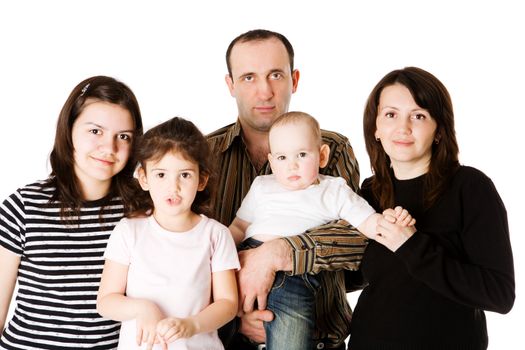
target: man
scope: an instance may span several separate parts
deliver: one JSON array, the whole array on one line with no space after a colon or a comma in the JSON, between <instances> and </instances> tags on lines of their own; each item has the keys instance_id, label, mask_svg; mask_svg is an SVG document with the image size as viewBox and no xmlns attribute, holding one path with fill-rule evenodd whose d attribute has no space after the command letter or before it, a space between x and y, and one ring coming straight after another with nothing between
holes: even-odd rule
<instances>
[{"instance_id":1,"label":"man","mask_svg":"<svg viewBox=\"0 0 525 350\"><path fill-rule=\"evenodd\" d=\"M269 152L268 131L274 120L287 111L292 94L296 91L300 75L293 67L294 51L288 40L281 34L264 30L253 30L239 36L231 42L226 54L228 73L225 79L231 94L236 99L238 110L238 121L208 135L209 142L218 159L219 183L213 205L215 218L228 226L234 219L237 211L255 176L272 173L266 158ZM267 293L271 290L276 271L287 271L291 274L317 273L321 286L313 286L316 290L317 331L312 335L316 340L316 348L344 349L344 339L348 336L351 311L346 299L344 275L342 268L356 270L366 245L363 236L339 222L312 229L302 235L269 241L256 248L238 253L242 265L238 277L242 314L238 331L244 336L237 334L227 349L247 349L252 344L265 342L265 335L262 321L271 321L273 317L271 311L265 310ZM327 166L320 173L344 177L352 189L357 190L359 182L358 165L348 140L342 135L322 130L323 142L330 146L330 158ZM228 337L222 329L223 340Z\"/></svg>"}]
</instances>

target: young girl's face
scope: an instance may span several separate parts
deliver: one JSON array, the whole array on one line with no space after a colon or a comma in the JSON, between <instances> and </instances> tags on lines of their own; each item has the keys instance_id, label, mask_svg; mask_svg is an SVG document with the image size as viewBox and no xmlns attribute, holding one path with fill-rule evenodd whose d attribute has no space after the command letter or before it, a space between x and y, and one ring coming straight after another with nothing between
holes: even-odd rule
<instances>
[{"instance_id":1,"label":"young girl's face","mask_svg":"<svg viewBox=\"0 0 525 350\"><path fill-rule=\"evenodd\" d=\"M147 161L145 168L139 168L139 181L143 189L149 191L154 205L154 215L158 222L165 222L175 218L186 218L192 214L191 208L197 192L203 190L206 185L206 180L200 181L199 167L197 163L187 159L179 152L169 152L163 156L157 161Z\"/></svg>"},{"instance_id":2,"label":"young girl's face","mask_svg":"<svg viewBox=\"0 0 525 350\"><path fill-rule=\"evenodd\" d=\"M119 105L100 101L88 102L73 124L72 131L72 137L74 152L74 170L83 188L84 193L88 198L90 192L100 192L100 190L109 190L112 177L120 172L125 166L130 155L134 126L133 120L129 111Z\"/></svg>"}]
</instances>

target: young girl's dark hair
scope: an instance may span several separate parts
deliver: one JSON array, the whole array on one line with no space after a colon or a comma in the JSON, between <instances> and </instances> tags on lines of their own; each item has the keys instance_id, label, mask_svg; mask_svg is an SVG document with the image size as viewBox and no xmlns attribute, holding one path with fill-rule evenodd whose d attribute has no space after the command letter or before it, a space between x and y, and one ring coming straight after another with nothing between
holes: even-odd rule
<instances>
[{"instance_id":1,"label":"young girl's dark hair","mask_svg":"<svg viewBox=\"0 0 525 350\"><path fill-rule=\"evenodd\" d=\"M61 217L65 218L78 215L84 201L79 181L75 174L74 167L74 150L72 138L72 130L74 122L84 109L87 100L92 101L101 101L116 104L129 111L132 117L134 125L134 135L132 139L132 149L133 151L136 137L142 135L143 127L139 106L135 96L128 86L113 78L105 76L94 76L81 82L72 90L59 115L57 125L54 145L50 157L51 172L48 183L57 189L50 201L58 201L61 206ZM123 198L125 212L129 211L129 203L136 191L133 176L136 163L131 155L126 165L120 172L113 177L107 198L108 202L114 196Z\"/></svg>"},{"instance_id":2,"label":"young girl's dark hair","mask_svg":"<svg viewBox=\"0 0 525 350\"><path fill-rule=\"evenodd\" d=\"M400 84L406 87L419 107L426 109L437 124L435 135L436 139L432 146L432 153L428 172L425 178L425 208L430 207L445 189L451 177L459 167L458 155L459 151L455 133L453 108L450 96L444 85L432 74L422 69L415 67L405 67L407 68L392 71L380 80L369 95L364 112L364 136L367 151L369 155L372 169L374 176L371 181L372 191L382 209L394 207L394 194L390 168L391 162L380 142L375 139L377 113L381 93L385 87L396 84Z\"/></svg>"},{"instance_id":3,"label":"young girl's dark hair","mask_svg":"<svg viewBox=\"0 0 525 350\"><path fill-rule=\"evenodd\" d=\"M205 137L193 123L180 117L175 117L148 130L138 141L135 155L140 167L146 170L147 162L160 160L166 154L172 152L178 152L186 159L198 164L200 181L208 177L208 181L206 186L202 191L198 191L191 208L194 213L201 214L210 215L210 203L212 192L215 188L214 183L214 176L212 156L209 146ZM134 217L148 215L152 213L154 205L148 191L141 191L137 195L134 201L135 205L132 212L128 217Z\"/></svg>"}]
</instances>

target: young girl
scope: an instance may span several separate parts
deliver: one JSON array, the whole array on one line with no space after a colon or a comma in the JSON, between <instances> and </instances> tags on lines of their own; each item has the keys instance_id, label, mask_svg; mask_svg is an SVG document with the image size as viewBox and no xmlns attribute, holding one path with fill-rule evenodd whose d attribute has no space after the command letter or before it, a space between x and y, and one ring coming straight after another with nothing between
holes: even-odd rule
<instances>
[{"instance_id":1,"label":"young girl","mask_svg":"<svg viewBox=\"0 0 525 350\"><path fill-rule=\"evenodd\" d=\"M96 76L83 81L72 90L59 115L54 146L50 156L51 172L49 178L20 188L4 201L0 208L0 329L4 329L7 313L17 278L19 284L14 314L0 338L0 349L115 349L118 338L119 324L102 318L96 311L96 294L102 270L103 254L110 232L128 208L122 203L131 199L135 164L130 158L135 137L142 134L142 119L137 101L131 90L124 84L108 77Z\"/></svg>"},{"instance_id":2,"label":"young girl","mask_svg":"<svg viewBox=\"0 0 525 350\"><path fill-rule=\"evenodd\" d=\"M130 217L121 220L111 235L105 255L106 259L97 301L98 311L107 318L123 321L118 349L138 349L145 343L147 349L152 349L154 344L161 343L163 348L176 349L224 349L215 330L235 317L237 309L237 295L235 271L239 266L235 245L228 229L217 221L204 217L210 198L211 154L206 140L193 123L180 118L174 118L149 130L139 142L137 158L139 162L138 177L140 185L144 190L142 198L137 198L140 205Z\"/></svg>"}]
</instances>

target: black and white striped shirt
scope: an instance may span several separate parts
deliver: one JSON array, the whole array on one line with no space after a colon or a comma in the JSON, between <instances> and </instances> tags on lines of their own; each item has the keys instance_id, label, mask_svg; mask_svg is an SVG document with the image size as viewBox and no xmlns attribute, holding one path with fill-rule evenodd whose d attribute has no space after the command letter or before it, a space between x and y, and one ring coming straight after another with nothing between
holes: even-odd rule
<instances>
[{"instance_id":1,"label":"black and white striped shirt","mask_svg":"<svg viewBox=\"0 0 525 350\"><path fill-rule=\"evenodd\" d=\"M110 234L113 228L123 215L122 202L117 198L109 199L105 198L95 201L85 203L79 215L68 223L60 219L60 206L56 203L48 203L55 190L42 181L24 187L18 190L5 200L0 207L0 245L20 256L21 261L18 272L18 289L14 314L3 333L0 342L0 349L113 349L117 347L120 324L103 318L96 312L96 298L104 261L103 254Z\"/></svg>"}]
</instances>

